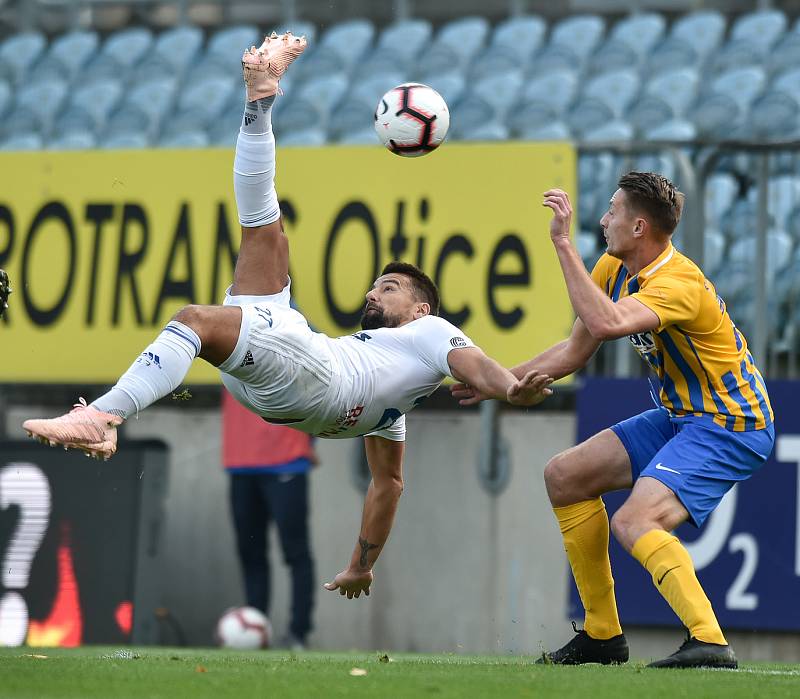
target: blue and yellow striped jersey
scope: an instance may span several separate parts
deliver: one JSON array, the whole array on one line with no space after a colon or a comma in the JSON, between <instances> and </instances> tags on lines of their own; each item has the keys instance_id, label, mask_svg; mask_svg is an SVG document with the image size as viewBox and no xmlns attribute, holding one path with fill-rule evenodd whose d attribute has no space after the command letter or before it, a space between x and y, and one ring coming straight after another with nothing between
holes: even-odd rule
<instances>
[{"instance_id":1,"label":"blue and yellow striped jersey","mask_svg":"<svg viewBox=\"0 0 800 699\"><path fill-rule=\"evenodd\" d=\"M676 416L707 416L720 426L733 431L747 431L765 428L773 422L773 415L765 383L753 360L744 337L731 320L724 302L699 268L670 244L659 257L633 277L629 276L621 261L607 254L602 255L591 274L593 279L614 302L625 296L633 297L656 313L661 323L656 330L630 336L631 343L657 375L660 383L659 397L663 406Z\"/></svg>"}]
</instances>

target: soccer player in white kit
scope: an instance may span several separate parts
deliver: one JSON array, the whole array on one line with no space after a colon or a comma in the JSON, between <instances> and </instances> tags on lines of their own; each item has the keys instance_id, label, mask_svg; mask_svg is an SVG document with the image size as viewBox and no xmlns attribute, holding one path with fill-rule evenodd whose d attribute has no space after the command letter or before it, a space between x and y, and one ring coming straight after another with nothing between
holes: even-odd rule
<instances>
[{"instance_id":1,"label":"soccer player in white kit","mask_svg":"<svg viewBox=\"0 0 800 699\"><path fill-rule=\"evenodd\" d=\"M197 356L220 368L223 383L242 405L273 423L284 424L320 437L337 438L363 436L372 479L367 493L359 536L350 563L326 587L350 598L369 593L373 566L389 534L403 485L402 468L405 434L405 414L437 388L448 374L488 395L519 405L534 405L551 393L549 377L533 371L520 380L477 348L459 329L438 316L439 296L434 283L415 266L400 262L389 263L367 294L361 332L335 339L312 331L302 314L291 308L288 251L274 185L275 143L271 126L271 111L279 80L290 63L305 49L306 40L287 34L268 37L259 49L252 48L242 57L247 99L234 159L234 187L243 236L232 283L221 306L189 305L180 310L109 392L87 405L83 399L68 413L58 418L26 420L23 428L42 442L83 450L87 455L107 459L116 452L116 426L179 386Z\"/></svg>"}]
</instances>

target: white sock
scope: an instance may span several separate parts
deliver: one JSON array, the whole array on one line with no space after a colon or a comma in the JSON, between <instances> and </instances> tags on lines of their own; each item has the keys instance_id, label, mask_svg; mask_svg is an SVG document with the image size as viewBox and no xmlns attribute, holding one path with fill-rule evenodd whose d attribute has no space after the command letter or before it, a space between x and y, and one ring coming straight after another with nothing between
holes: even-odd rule
<instances>
[{"instance_id":1,"label":"white sock","mask_svg":"<svg viewBox=\"0 0 800 699\"><path fill-rule=\"evenodd\" d=\"M178 321L170 321L152 344L148 346L109 392L94 401L91 405L98 410L127 418L167 395L180 385L201 348L200 338L190 327Z\"/></svg>"},{"instance_id":2,"label":"white sock","mask_svg":"<svg viewBox=\"0 0 800 699\"><path fill-rule=\"evenodd\" d=\"M275 142L271 125L271 112L274 96L247 103L236 146L234 165L234 189L240 223L245 227L255 227L271 223L279 219L280 213L277 195L274 185L275 169Z\"/></svg>"}]
</instances>

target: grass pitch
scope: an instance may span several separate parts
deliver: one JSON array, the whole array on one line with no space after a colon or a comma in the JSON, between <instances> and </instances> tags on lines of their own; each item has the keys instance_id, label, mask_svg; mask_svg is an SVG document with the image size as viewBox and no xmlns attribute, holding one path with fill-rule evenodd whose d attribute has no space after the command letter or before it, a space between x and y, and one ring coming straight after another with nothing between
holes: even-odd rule
<instances>
[{"instance_id":1,"label":"grass pitch","mask_svg":"<svg viewBox=\"0 0 800 699\"><path fill-rule=\"evenodd\" d=\"M754 663L745 664L737 671L699 670L649 670L639 661L616 667L587 666L577 667L535 666L531 657L386 654L365 652L339 653L234 652L206 649L114 648L94 647L67 649L0 648L0 695L5 699L181 699L247 699L251 697L504 697L590 697L594 699L619 699L623 697L744 699L800 696L800 666Z\"/></svg>"}]
</instances>

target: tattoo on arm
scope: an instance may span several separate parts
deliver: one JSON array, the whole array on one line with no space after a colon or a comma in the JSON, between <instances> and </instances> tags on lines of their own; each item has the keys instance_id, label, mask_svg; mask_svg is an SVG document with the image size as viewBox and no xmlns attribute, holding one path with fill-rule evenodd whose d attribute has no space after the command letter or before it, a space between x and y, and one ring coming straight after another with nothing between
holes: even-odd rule
<instances>
[{"instance_id":1,"label":"tattoo on arm","mask_svg":"<svg viewBox=\"0 0 800 699\"><path fill-rule=\"evenodd\" d=\"M370 544L366 539L359 537L359 544L361 548L361 552L359 562L360 566L367 567L368 563L367 558L368 551L375 548L379 548L377 544Z\"/></svg>"}]
</instances>

